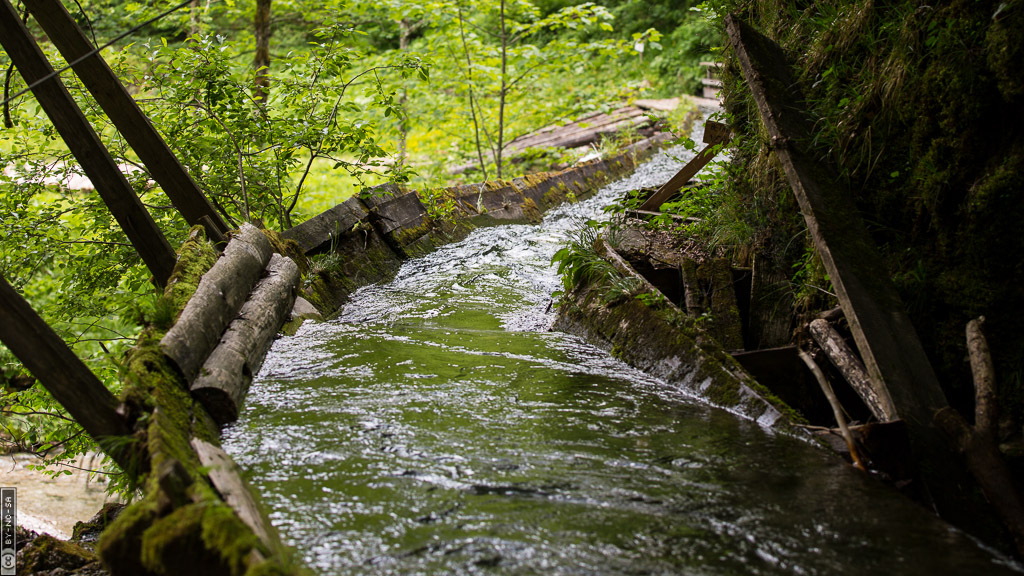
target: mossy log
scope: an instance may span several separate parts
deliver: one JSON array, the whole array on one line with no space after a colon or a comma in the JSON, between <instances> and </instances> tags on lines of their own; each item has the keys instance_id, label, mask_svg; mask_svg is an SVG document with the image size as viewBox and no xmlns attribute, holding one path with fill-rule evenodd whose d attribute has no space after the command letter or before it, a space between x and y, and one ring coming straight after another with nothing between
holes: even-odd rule
<instances>
[{"instance_id":1,"label":"mossy log","mask_svg":"<svg viewBox=\"0 0 1024 576\"><path fill-rule=\"evenodd\" d=\"M300 277L297 265L289 258L274 254L267 267L267 276L258 283L241 309L237 318L229 325L218 345L209 356L191 387L192 394L221 426L237 419L240 407L254 376L258 371L275 335L284 324L293 306L298 290Z\"/></svg>"},{"instance_id":2,"label":"mossy log","mask_svg":"<svg viewBox=\"0 0 1024 576\"><path fill-rule=\"evenodd\" d=\"M195 380L207 358L217 345L224 331L237 314L253 286L270 260L273 251L270 243L260 230L249 224L243 224L240 230L229 242L222 255L208 272L201 279L195 293L188 302L177 321L160 342L161 349L175 364L189 383Z\"/></svg>"},{"instance_id":3,"label":"mossy log","mask_svg":"<svg viewBox=\"0 0 1024 576\"><path fill-rule=\"evenodd\" d=\"M832 363L861 398L872 414L880 422L888 422L897 419L896 412L888 391L883 384L874 382L868 375L864 366L853 350L849 347L838 333L823 319L816 319L809 324L810 333Z\"/></svg>"}]
</instances>

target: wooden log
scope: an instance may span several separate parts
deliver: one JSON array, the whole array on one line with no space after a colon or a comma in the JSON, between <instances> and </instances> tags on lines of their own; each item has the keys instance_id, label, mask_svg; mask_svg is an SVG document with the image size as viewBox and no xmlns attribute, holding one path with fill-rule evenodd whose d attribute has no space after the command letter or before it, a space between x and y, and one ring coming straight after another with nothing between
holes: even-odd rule
<instances>
[{"instance_id":1,"label":"wooden log","mask_svg":"<svg viewBox=\"0 0 1024 576\"><path fill-rule=\"evenodd\" d=\"M839 334L824 319L816 319L810 323L809 328L812 336L832 363L861 398L877 420L881 422L888 422L896 419L896 413L887 389L875 385L868 375L862 363L853 350L849 348Z\"/></svg>"},{"instance_id":2,"label":"wooden log","mask_svg":"<svg viewBox=\"0 0 1024 576\"><path fill-rule=\"evenodd\" d=\"M176 365L188 383L194 381L207 358L217 345L224 331L237 314L253 286L270 260L272 248L264 234L252 224L243 224L242 228L229 242L223 253L211 269L202 277L195 293L186 305L175 324L162 339L160 345L162 350Z\"/></svg>"},{"instance_id":3,"label":"wooden log","mask_svg":"<svg viewBox=\"0 0 1024 576\"><path fill-rule=\"evenodd\" d=\"M842 434L855 467L863 470L867 470L861 460L852 435L848 426L841 406L831 387L820 368L811 356L802 350L798 350L798 354L800 358L811 371L829 402L832 408L834 416Z\"/></svg>"},{"instance_id":4,"label":"wooden log","mask_svg":"<svg viewBox=\"0 0 1024 576\"><path fill-rule=\"evenodd\" d=\"M824 164L799 145L811 141L814 125L782 48L733 15L725 16L728 38L751 90L775 152L793 190L814 243L831 280L871 379L887 388L899 417L906 423L919 473L936 508L946 519L976 534L990 534L994 523L991 511L979 509L971 500L972 482L968 473L955 463L948 443L933 422L935 414L949 405L914 329L884 267L878 265L882 260L848 191L840 188Z\"/></svg>"},{"instance_id":5,"label":"wooden log","mask_svg":"<svg viewBox=\"0 0 1024 576\"><path fill-rule=\"evenodd\" d=\"M239 467L223 449L198 438L192 438L190 443L202 466L207 469L207 474L212 485L243 522L254 532L264 545L273 551L277 546L277 540L271 524L261 512L250 490L242 478Z\"/></svg>"},{"instance_id":6,"label":"wooden log","mask_svg":"<svg viewBox=\"0 0 1024 576\"><path fill-rule=\"evenodd\" d=\"M103 441L108 438L129 436L132 430L119 411L116 398L18 293L0 276L0 340L24 365L115 462L124 469L129 469L129 455L119 450L110 449L112 445Z\"/></svg>"},{"instance_id":7,"label":"wooden log","mask_svg":"<svg viewBox=\"0 0 1024 576\"><path fill-rule=\"evenodd\" d=\"M976 394L975 413L975 432L986 436L993 444L997 443L997 434L998 412L996 400L995 381L995 368L986 338L982 330L986 318L982 316L967 323L966 334L970 362Z\"/></svg>"},{"instance_id":8,"label":"wooden log","mask_svg":"<svg viewBox=\"0 0 1024 576\"><path fill-rule=\"evenodd\" d=\"M297 265L289 258L274 253L267 267L267 275L257 284L241 309L238 316L229 326L217 346L205 361L199 374L191 387L191 395L199 400L218 424L222 426L236 420L253 377L258 371L276 335L289 316L299 288L300 274Z\"/></svg>"},{"instance_id":9,"label":"wooden log","mask_svg":"<svg viewBox=\"0 0 1024 576\"><path fill-rule=\"evenodd\" d=\"M164 286L172 271L176 260L175 252L126 179L94 130L59 78L55 76L34 87L32 91L43 110L48 116L136 250L149 269L157 285ZM0 0L0 42L29 86L55 72L9 0Z\"/></svg>"},{"instance_id":10,"label":"wooden log","mask_svg":"<svg viewBox=\"0 0 1024 576\"><path fill-rule=\"evenodd\" d=\"M92 53L94 47L59 0L27 0L25 4L50 39L69 63L97 102L145 165L175 207L190 225L203 224L209 238L215 243L221 243L228 229L224 221L158 133L99 53Z\"/></svg>"},{"instance_id":11,"label":"wooden log","mask_svg":"<svg viewBox=\"0 0 1024 576\"><path fill-rule=\"evenodd\" d=\"M658 211L661 205L676 193L713 159L717 152L715 148L718 145L728 141L730 135L727 127L719 123L709 121L705 127L705 140L706 145L697 156L692 159L675 175L642 204L638 209L645 211Z\"/></svg>"}]
</instances>

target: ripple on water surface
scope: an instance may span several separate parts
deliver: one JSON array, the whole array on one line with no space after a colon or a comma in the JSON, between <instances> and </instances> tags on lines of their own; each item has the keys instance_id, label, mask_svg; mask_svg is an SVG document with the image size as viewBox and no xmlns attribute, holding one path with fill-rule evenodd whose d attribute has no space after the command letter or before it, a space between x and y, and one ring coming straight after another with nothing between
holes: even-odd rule
<instances>
[{"instance_id":1,"label":"ripple on water surface","mask_svg":"<svg viewBox=\"0 0 1024 576\"><path fill-rule=\"evenodd\" d=\"M607 187L597 199L552 213L541 226L506 226L476 231L462 242L406 264L393 283L360 289L337 321L303 327L297 336L278 340L250 392L241 420L225 433L225 446L246 470L282 535L320 573L464 574L737 574L996 573L1009 570L1007 564L888 489L803 441L764 432L757 425L700 404L570 336L548 332L550 295L559 285L548 262L574 221L599 215L601 205L624 190L667 180L679 162L663 155L630 180Z\"/></svg>"}]
</instances>

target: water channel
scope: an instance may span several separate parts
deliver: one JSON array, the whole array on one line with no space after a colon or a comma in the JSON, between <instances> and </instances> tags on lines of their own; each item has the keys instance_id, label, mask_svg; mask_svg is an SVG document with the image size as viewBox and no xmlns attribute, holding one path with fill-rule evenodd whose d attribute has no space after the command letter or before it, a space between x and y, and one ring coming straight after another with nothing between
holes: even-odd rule
<instances>
[{"instance_id":1,"label":"water channel","mask_svg":"<svg viewBox=\"0 0 1024 576\"><path fill-rule=\"evenodd\" d=\"M319 574L997 574L1017 568L881 484L806 441L768 431L644 375L574 337L547 330L554 318L549 295L560 287L549 259L582 218L601 217L601 208L626 190L666 182L687 155L681 149L657 156L633 176L605 187L594 198L549 213L542 224L480 228L463 241L404 265L393 283L361 288L335 321L305 325L296 336L278 340L251 390L241 420L225 432L224 445L246 471L281 534Z\"/></svg>"}]
</instances>

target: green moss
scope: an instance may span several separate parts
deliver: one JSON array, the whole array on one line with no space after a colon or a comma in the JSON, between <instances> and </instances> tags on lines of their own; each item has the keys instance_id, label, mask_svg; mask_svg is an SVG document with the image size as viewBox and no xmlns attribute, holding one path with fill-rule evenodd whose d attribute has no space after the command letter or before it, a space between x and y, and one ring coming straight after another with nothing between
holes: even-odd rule
<instances>
[{"instance_id":1,"label":"green moss","mask_svg":"<svg viewBox=\"0 0 1024 576\"><path fill-rule=\"evenodd\" d=\"M108 568L115 567L114 576L122 574L145 574L141 561L142 547L142 536L157 518L155 499L148 499L129 506L118 517L101 535L96 548L98 554Z\"/></svg>"},{"instance_id":2,"label":"green moss","mask_svg":"<svg viewBox=\"0 0 1024 576\"><path fill-rule=\"evenodd\" d=\"M19 555L19 573L32 574L53 571L65 574L96 561L95 555L75 544L55 538L47 534L41 534L21 551Z\"/></svg>"},{"instance_id":3,"label":"green moss","mask_svg":"<svg viewBox=\"0 0 1024 576\"><path fill-rule=\"evenodd\" d=\"M205 548L218 552L224 564L230 567L231 574L243 574L250 562L250 555L253 550L258 550L262 555L266 555L267 551L253 532L238 517L233 510L225 506L210 506L205 508L202 520L202 537Z\"/></svg>"},{"instance_id":4,"label":"green moss","mask_svg":"<svg viewBox=\"0 0 1024 576\"><path fill-rule=\"evenodd\" d=\"M204 229L200 226L195 226L190 231L188 238L178 250L178 259L166 286L164 294L165 298L169 300L172 307L180 313L189 299L194 293L203 274L211 268L217 259L217 255L212 246L206 239Z\"/></svg>"},{"instance_id":5,"label":"green moss","mask_svg":"<svg viewBox=\"0 0 1024 576\"><path fill-rule=\"evenodd\" d=\"M307 258L296 241L283 238L279 232L273 230L265 229L262 232L268 239L275 252L292 259L298 267L302 276L306 276L309 272L310 266Z\"/></svg>"},{"instance_id":6,"label":"green moss","mask_svg":"<svg viewBox=\"0 0 1024 576\"><path fill-rule=\"evenodd\" d=\"M539 222L542 218L542 214L534 201L530 198L524 198L521 208L531 222Z\"/></svg>"}]
</instances>

